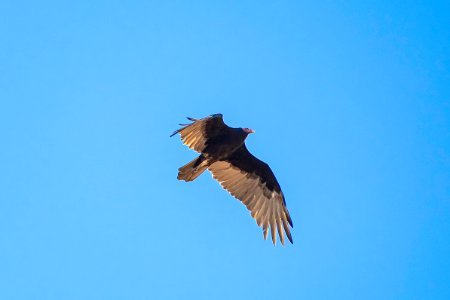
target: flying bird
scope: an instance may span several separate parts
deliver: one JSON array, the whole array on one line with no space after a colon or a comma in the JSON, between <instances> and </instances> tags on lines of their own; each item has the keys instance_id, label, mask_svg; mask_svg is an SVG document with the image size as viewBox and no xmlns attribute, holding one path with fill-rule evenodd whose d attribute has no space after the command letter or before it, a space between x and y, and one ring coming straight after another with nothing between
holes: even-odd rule
<instances>
[{"instance_id":1,"label":"flying bird","mask_svg":"<svg viewBox=\"0 0 450 300\"><path fill-rule=\"evenodd\" d=\"M278 182L269 165L252 155L248 150L245 144L246 137L255 131L249 128L231 128L224 123L222 114L215 114L201 119L187 118L193 123L187 124L179 124L183 127L174 132L171 137L179 133L183 144L201 154L189 163L179 168L178 180L193 181L207 169L211 172L213 177L232 195L243 203L247 207L258 226L262 226L264 239L266 240L270 226L272 241L276 245L276 230L284 246L284 239L283 228L289 241L293 243L289 226L294 227L286 206L285 198Z\"/></svg>"}]
</instances>

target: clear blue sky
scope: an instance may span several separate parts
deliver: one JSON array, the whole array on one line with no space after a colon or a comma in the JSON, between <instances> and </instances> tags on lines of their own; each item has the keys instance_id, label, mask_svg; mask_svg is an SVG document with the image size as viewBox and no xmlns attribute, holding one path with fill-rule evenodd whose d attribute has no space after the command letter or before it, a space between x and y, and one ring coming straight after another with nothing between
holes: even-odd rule
<instances>
[{"instance_id":1,"label":"clear blue sky","mask_svg":"<svg viewBox=\"0 0 450 300\"><path fill-rule=\"evenodd\" d=\"M450 299L450 2L446 1L157 1L2 1L0 5L0 124L0 299L388 299ZM243 205L229 195L206 173L193 183L176 181L177 168L196 156L170 134L186 116L199 117L221 112L229 126L254 128L257 132L246 141L253 154L270 164L282 186L294 224L294 244L282 247L263 240L262 233Z\"/></svg>"}]
</instances>

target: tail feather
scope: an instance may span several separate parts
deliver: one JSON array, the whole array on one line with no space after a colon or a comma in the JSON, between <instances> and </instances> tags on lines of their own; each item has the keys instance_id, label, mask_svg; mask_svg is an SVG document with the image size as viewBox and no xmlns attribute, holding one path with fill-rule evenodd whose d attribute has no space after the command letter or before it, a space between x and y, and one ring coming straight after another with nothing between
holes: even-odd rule
<instances>
[{"instance_id":1,"label":"tail feather","mask_svg":"<svg viewBox=\"0 0 450 300\"><path fill-rule=\"evenodd\" d=\"M187 164L179 168L179 172L177 178L178 180L191 181L195 180L198 176L199 176L206 170L208 166L208 162L206 160L205 161L203 156L199 156L199 157L193 160Z\"/></svg>"}]
</instances>

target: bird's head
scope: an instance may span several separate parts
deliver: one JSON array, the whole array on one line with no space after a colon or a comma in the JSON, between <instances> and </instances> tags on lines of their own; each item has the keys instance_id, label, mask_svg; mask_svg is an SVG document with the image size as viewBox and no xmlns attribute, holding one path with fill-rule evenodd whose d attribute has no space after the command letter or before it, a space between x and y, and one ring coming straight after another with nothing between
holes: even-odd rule
<instances>
[{"instance_id":1,"label":"bird's head","mask_svg":"<svg viewBox=\"0 0 450 300\"><path fill-rule=\"evenodd\" d=\"M242 128L243 131L248 135L249 134L254 133L256 132L252 129L248 128Z\"/></svg>"}]
</instances>

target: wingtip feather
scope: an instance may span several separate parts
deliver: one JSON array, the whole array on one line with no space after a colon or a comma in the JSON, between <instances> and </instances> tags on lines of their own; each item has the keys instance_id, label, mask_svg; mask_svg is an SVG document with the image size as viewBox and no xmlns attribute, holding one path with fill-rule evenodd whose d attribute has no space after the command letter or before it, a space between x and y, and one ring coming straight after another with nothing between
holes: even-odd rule
<instances>
[{"instance_id":1,"label":"wingtip feather","mask_svg":"<svg viewBox=\"0 0 450 300\"><path fill-rule=\"evenodd\" d=\"M287 222L287 219L283 218L282 218L284 230L286 234L287 237L291 243L292 244L293 244L293 240L290 232L289 226Z\"/></svg>"},{"instance_id":2,"label":"wingtip feather","mask_svg":"<svg viewBox=\"0 0 450 300\"><path fill-rule=\"evenodd\" d=\"M284 246L284 236L282 228L281 219L279 218L276 219L277 224L276 224L278 232L278 236L279 234L281 244Z\"/></svg>"},{"instance_id":3,"label":"wingtip feather","mask_svg":"<svg viewBox=\"0 0 450 300\"><path fill-rule=\"evenodd\" d=\"M293 244L293 239L289 230L288 232L287 230L286 235L287 236L289 241L290 241L291 244Z\"/></svg>"},{"instance_id":4,"label":"wingtip feather","mask_svg":"<svg viewBox=\"0 0 450 300\"><path fill-rule=\"evenodd\" d=\"M276 243L276 231L275 226L273 222L275 221L273 219L270 226L271 228L271 233L272 241L275 247Z\"/></svg>"},{"instance_id":5,"label":"wingtip feather","mask_svg":"<svg viewBox=\"0 0 450 300\"><path fill-rule=\"evenodd\" d=\"M285 214L289 223L292 229L294 227L293 224L292 220L289 213L285 207Z\"/></svg>"},{"instance_id":6,"label":"wingtip feather","mask_svg":"<svg viewBox=\"0 0 450 300\"><path fill-rule=\"evenodd\" d=\"M289 233L288 238L291 244L293 244L293 239L291 235Z\"/></svg>"}]
</instances>

